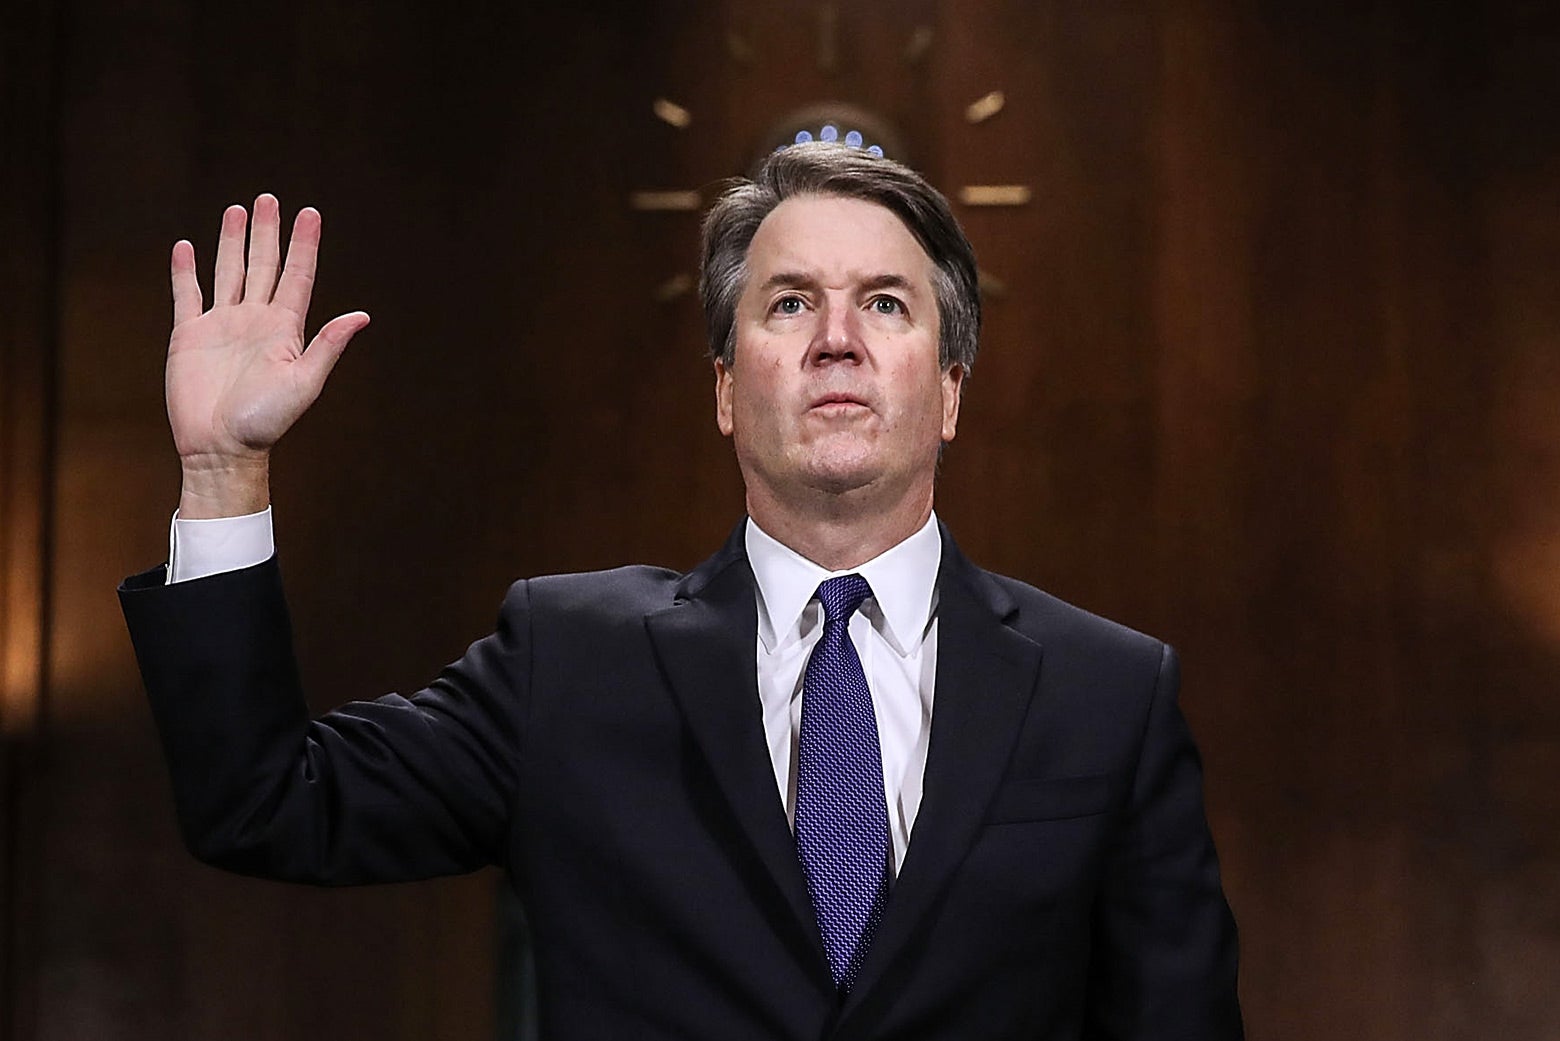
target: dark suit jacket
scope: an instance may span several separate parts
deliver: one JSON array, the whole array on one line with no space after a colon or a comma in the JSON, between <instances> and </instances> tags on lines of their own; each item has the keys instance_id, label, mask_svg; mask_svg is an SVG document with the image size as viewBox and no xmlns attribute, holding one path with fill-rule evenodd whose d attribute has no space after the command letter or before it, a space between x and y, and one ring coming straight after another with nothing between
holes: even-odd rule
<instances>
[{"instance_id":1,"label":"dark suit jacket","mask_svg":"<svg viewBox=\"0 0 1560 1041\"><path fill-rule=\"evenodd\" d=\"M120 594L170 764L183 834L201 859L242 873L327 884L416 879L498 863L507 868L532 918L544 1036L553 1039L1064 1039L1237 1039L1235 932L1204 817L1198 756L1176 705L1177 661L1167 646L968 563L943 531L935 708L921 806L909 847L857 985L843 1002L836 997L763 737L755 675L756 594L739 527L722 551L686 576L648 567L532 579L511 587L495 629L417 695L350 704L311 723L299 683L276 562L165 588L161 568L127 581Z\"/></svg>"}]
</instances>

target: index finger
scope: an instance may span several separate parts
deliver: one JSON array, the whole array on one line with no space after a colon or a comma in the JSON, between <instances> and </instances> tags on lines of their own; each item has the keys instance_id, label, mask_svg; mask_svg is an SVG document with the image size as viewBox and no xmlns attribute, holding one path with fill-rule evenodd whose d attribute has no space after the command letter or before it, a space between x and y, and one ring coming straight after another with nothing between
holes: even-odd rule
<instances>
[{"instance_id":1,"label":"index finger","mask_svg":"<svg viewBox=\"0 0 1560 1041\"><path fill-rule=\"evenodd\" d=\"M306 316L313 288L321 229L320 213L311 207L304 207L296 216L287 252L285 266L272 301L302 316Z\"/></svg>"}]
</instances>

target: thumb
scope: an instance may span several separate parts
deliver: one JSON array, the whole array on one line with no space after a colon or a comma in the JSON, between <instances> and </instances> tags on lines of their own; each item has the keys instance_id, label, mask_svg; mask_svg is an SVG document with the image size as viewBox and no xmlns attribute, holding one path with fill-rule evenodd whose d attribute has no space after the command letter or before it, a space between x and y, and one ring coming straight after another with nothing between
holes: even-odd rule
<instances>
[{"instance_id":1,"label":"thumb","mask_svg":"<svg viewBox=\"0 0 1560 1041\"><path fill-rule=\"evenodd\" d=\"M317 393L336 364L350 341L355 335L369 324L371 318L366 312L358 311L338 316L325 324L316 335L295 364L301 368Z\"/></svg>"}]
</instances>

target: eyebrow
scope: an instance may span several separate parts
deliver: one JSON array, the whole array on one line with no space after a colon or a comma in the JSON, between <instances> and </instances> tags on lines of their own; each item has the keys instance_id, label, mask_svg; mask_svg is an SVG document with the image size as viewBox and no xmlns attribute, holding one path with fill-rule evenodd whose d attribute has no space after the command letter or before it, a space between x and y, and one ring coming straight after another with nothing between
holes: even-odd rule
<instances>
[{"instance_id":1,"label":"eyebrow","mask_svg":"<svg viewBox=\"0 0 1560 1041\"><path fill-rule=\"evenodd\" d=\"M760 291L765 293L778 288L816 289L820 286L816 278L805 273L782 271L770 276L760 285ZM864 291L872 291L884 289L896 289L915 295L915 287L909 279L902 275L894 273L882 273L865 279L859 287Z\"/></svg>"}]
</instances>

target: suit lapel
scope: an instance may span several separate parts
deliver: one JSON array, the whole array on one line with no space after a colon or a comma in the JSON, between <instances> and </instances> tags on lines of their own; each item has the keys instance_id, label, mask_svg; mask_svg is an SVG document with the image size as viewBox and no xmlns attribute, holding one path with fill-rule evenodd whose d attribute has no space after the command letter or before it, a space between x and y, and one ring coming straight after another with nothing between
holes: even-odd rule
<instances>
[{"instance_id":1,"label":"suit lapel","mask_svg":"<svg viewBox=\"0 0 1560 1041\"><path fill-rule=\"evenodd\" d=\"M936 688L922 799L904 861L872 945L843 1011L847 1017L869 994L907 944L968 851L1003 774L1036 685L1041 657L1040 646L1003 623L1017 609L1009 597L960 553L945 528L939 582Z\"/></svg>"},{"instance_id":2,"label":"suit lapel","mask_svg":"<svg viewBox=\"0 0 1560 1041\"><path fill-rule=\"evenodd\" d=\"M871 948L836 1025L842 1027L912 942L917 928L949 882L975 838L1005 768L1037 682L1042 648L1003 623L1017 610L1010 597L962 556L945 528L938 584L938 654L934 707L921 804L906 855ZM754 579L743 546L744 525L740 523L722 550L682 580L674 606L646 615L646 628L681 711L739 825L794 918L826 979L827 967L820 936L768 756L756 683L755 646L757 627Z\"/></svg>"},{"instance_id":3,"label":"suit lapel","mask_svg":"<svg viewBox=\"0 0 1560 1041\"><path fill-rule=\"evenodd\" d=\"M738 823L816 953L821 972L828 973L822 943L770 761L763 730L755 664L757 623L754 579L743 545L745 523L739 524L723 549L683 579L674 606L646 615L646 625L659 660L686 721Z\"/></svg>"}]
</instances>

